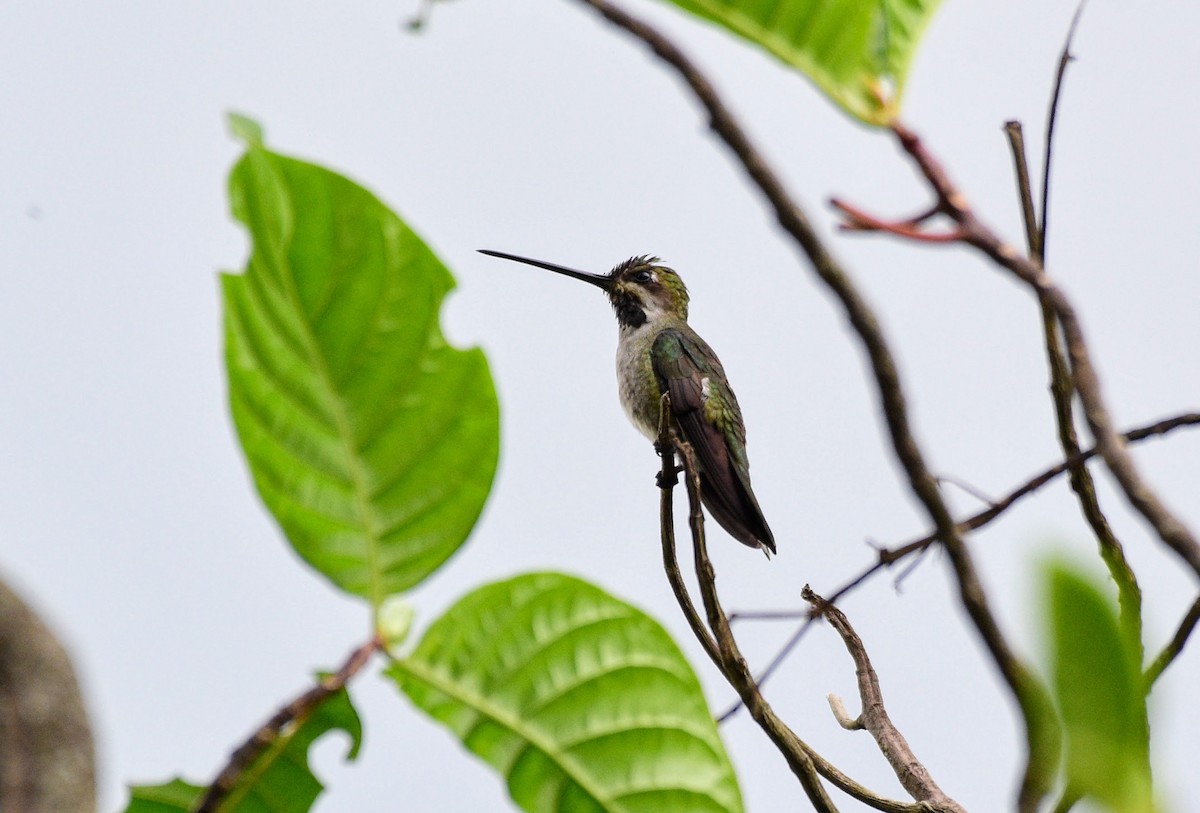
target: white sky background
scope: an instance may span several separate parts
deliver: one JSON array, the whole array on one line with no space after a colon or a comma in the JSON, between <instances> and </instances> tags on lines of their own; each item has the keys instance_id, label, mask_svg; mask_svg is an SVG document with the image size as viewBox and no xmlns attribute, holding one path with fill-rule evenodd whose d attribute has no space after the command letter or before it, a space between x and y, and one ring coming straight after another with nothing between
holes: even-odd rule
<instances>
[{"instance_id":1,"label":"white sky background","mask_svg":"<svg viewBox=\"0 0 1200 813\"><path fill-rule=\"evenodd\" d=\"M898 478L860 354L837 308L787 242L673 76L576 2L460 2L438 7L427 32L411 37L399 28L415 3L7 3L0 6L0 507L0 568L66 639L81 672L98 739L104 812L124 805L126 781L209 780L232 747L320 669L335 665L367 634L364 607L336 593L292 556L253 491L227 416L216 271L243 264L248 241L227 214L224 180L240 149L224 130L227 109L258 118L273 149L318 161L363 182L410 221L459 277L443 318L454 341L486 348L502 399L503 443L499 477L476 533L450 564L413 594L422 627L475 585L534 569L581 574L655 615L674 632L701 671L715 709L733 698L692 642L660 570L653 452L620 413L611 369L616 325L602 295L585 285L475 254L485 246L601 271L633 253L656 252L681 272L693 292L692 324L720 351L746 413L756 489L781 551L772 563L714 531L711 543L727 608L796 608L803 583L827 592L873 561L868 539L891 545L924 533L928 524ZM834 193L887 216L912 213L928 199L889 138L851 123L806 84L752 49L654 3L625 4L664 25L711 74L879 310L901 362L915 426L934 468L1000 496L1057 455L1035 304L1027 292L969 252L835 234L825 200ZM1200 277L1197 273L1196 37L1200 6L1186 0L1134 4L1094 0L1083 20L1060 118L1049 264L1079 304L1117 421L1127 428L1200 405ZM1020 750L1015 712L956 602L944 557L932 556L895 591L884 573L843 604L874 658L892 716L943 788L974 811L1004 810L1013 791ZM1052 72L1074 4L1057 0L948 0L932 24L910 80L905 119L925 136L987 219L1015 242L1021 233L1002 121L1020 117L1037 154ZM337 737L318 748L317 769L331 788L319 810L506 810L507 797L498 778L370 671L352 686L367 732L360 763L345 769ZM1051 549L1090 553L1090 539L1061 481L970 541L1004 629L1023 655L1042 661L1037 565ZM768 698L801 735L850 774L896 799L903 795L867 735L839 730L823 698L836 691L855 709L853 666L831 630L817 628L768 687ZM1155 763L1160 789L1181 810L1200 795L1196 762L1200 656L1188 650L1154 690ZM1196 587L1102 478L1103 501L1143 581L1149 653L1167 640ZM723 729L752 812L805 807L783 760L744 714ZM1200 437L1194 432L1138 447L1137 459L1169 504L1199 530ZM761 666L792 630L788 625L739 627L748 657ZM979 505L951 487L948 495L962 513Z\"/></svg>"}]
</instances>

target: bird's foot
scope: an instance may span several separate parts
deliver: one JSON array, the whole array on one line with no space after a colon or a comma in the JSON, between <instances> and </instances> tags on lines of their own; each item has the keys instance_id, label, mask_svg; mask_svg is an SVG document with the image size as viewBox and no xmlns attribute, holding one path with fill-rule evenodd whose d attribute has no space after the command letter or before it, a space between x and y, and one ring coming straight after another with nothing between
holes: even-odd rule
<instances>
[{"instance_id":1,"label":"bird's foot","mask_svg":"<svg viewBox=\"0 0 1200 813\"><path fill-rule=\"evenodd\" d=\"M660 470L656 475L656 484L661 489L666 489L674 487L679 481L678 474L683 471L683 467L676 465L671 468L669 472Z\"/></svg>"}]
</instances>

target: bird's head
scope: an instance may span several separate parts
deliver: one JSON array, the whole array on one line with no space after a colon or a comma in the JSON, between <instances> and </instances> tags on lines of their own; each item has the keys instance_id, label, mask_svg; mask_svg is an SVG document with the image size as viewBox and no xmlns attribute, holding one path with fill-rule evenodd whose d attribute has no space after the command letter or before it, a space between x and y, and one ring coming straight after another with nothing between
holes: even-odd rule
<instances>
[{"instance_id":1,"label":"bird's head","mask_svg":"<svg viewBox=\"0 0 1200 813\"><path fill-rule=\"evenodd\" d=\"M622 327L637 328L649 321L676 318L687 321L689 296L683 281L675 271L663 265L658 258L646 255L634 257L617 265L606 275L593 274L546 262L489 250L481 250L482 253L543 268L593 284L606 292Z\"/></svg>"}]
</instances>

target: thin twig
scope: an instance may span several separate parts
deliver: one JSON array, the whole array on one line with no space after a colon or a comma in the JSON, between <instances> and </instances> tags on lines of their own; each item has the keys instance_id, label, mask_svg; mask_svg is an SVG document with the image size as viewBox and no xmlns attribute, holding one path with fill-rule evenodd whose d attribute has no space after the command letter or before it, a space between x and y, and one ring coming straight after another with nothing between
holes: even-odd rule
<instances>
[{"instance_id":1,"label":"thin twig","mask_svg":"<svg viewBox=\"0 0 1200 813\"><path fill-rule=\"evenodd\" d=\"M845 708L844 701L837 695L832 693L827 696L827 700L831 710L836 720L843 729L851 731L862 730L864 727L861 716L857 717L851 717Z\"/></svg>"},{"instance_id":2,"label":"thin twig","mask_svg":"<svg viewBox=\"0 0 1200 813\"><path fill-rule=\"evenodd\" d=\"M736 643L716 591L715 574L706 549L699 485L698 469L691 446L680 441L677 449L683 462L689 501L689 524L691 528L696 572L710 628L716 639L723 673L730 684L739 694L754 719L785 757L818 810L836 810L817 779L818 774L852 797L875 809L889 813L928 813L924 809L877 795L836 768L796 735L776 714L762 695Z\"/></svg>"},{"instance_id":3,"label":"thin twig","mask_svg":"<svg viewBox=\"0 0 1200 813\"><path fill-rule=\"evenodd\" d=\"M1131 645L1136 646L1139 664L1142 657L1141 613L1142 595L1136 577L1120 543L1101 509L1091 473L1082 464L1071 468L1070 482L1084 516L1098 543L1101 557L1118 587L1122 626ZM1048 232L1048 203L1053 147L1054 126L1060 105L1067 67L1072 60L1071 47L1086 1L1081 0L1074 15L1059 59L1048 117L1043 173L1042 224L1036 229L1031 219L1032 199L1019 123L1010 122L1007 129L1012 148L1022 210L1026 224L1027 244L1030 256L1043 264ZM1075 390L1068 358L1062 344L1058 316L1045 297L1039 294L1044 342L1051 375L1050 391L1053 399L1058 437L1065 458L1072 458L1080 452L1072 401Z\"/></svg>"},{"instance_id":4,"label":"thin twig","mask_svg":"<svg viewBox=\"0 0 1200 813\"><path fill-rule=\"evenodd\" d=\"M992 522L1022 498L1036 491L1054 479L1095 457L1099 453L1093 448L1044 470L1015 489L988 508L958 523L959 528L964 533L978 529ZM827 600L832 603L838 601L880 571L915 553L925 551L937 541L937 533L932 533L893 548L877 548L877 561L833 592ZM1185 413L1127 432L1122 436L1127 442L1132 443L1167 434L1177 429L1200 425L1200 413ZM785 643L757 679L759 686L764 685L784 661L810 627L814 619L807 611L801 614L810 616ZM732 717L742 707L738 701L717 718L720 723Z\"/></svg>"},{"instance_id":5,"label":"thin twig","mask_svg":"<svg viewBox=\"0 0 1200 813\"><path fill-rule=\"evenodd\" d=\"M716 593L714 570L707 555L700 495L699 471L690 446L680 442L677 449L682 460L689 503L689 524L692 534L695 568L709 627L716 641L721 665L726 678L745 700L752 716L781 751L813 804L818 810L836 813L836 808L824 789L808 749L791 730L776 716L759 691L733 637Z\"/></svg>"},{"instance_id":6,"label":"thin twig","mask_svg":"<svg viewBox=\"0 0 1200 813\"><path fill-rule=\"evenodd\" d=\"M964 532L976 530L992 522L1022 498L1036 491L1054 479L1098 455L1098 449L1094 447L1074 456L1063 462L1047 468L1012 491L988 508L960 522L959 526ZM836 602L880 569L890 566L912 554L926 549L938 540L935 532L892 548L879 548L877 562L831 594L828 601ZM1200 411L1174 416L1128 432L1121 436L1127 442L1132 443L1167 434L1177 429L1200 425Z\"/></svg>"},{"instance_id":7,"label":"thin twig","mask_svg":"<svg viewBox=\"0 0 1200 813\"><path fill-rule=\"evenodd\" d=\"M1121 624L1141 663L1141 588L1121 544L1100 506L1091 472L1081 463L1070 468L1070 486L1078 499L1081 512L1097 541L1102 559L1116 585L1121 607ZM1038 296L1038 304L1042 313L1042 332L1050 374L1050 395L1054 403L1058 442L1065 458L1072 459L1080 453L1079 436L1075 432L1075 415L1073 403L1075 388L1066 351L1063 347L1057 315L1044 296ZM1044 210L1042 228L1038 229L1030 217L1033 203L1026 165L1025 146L1020 136L1020 122L1010 122L1006 128L1012 147L1022 213L1025 217L1026 243L1031 256L1042 262L1046 236ZM1049 120L1054 120L1057 114L1070 53L1070 45L1084 5L1081 1L1060 56ZM1054 128L1051 124L1046 135L1044 186L1049 184Z\"/></svg>"},{"instance_id":8,"label":"thin twig","mask_svg":"<svg viewBox=\"0 0 1200 813\"><path fill-rule=\"evenodd\" d=\"M1144 691L1148 694L1159 677L1182 651L1189 637L1200 621L1200 596L1193 603L1181 622L1175 634L1170 641L1147 669L1143 679Z\"/></svg>"},{"instance_id":9,"label":"thin twig","mask_svg":"<svg viewBox=\"0 0 1200 813\"><path fill-rule=\"evenodd\" d=\"M1163 502L1145 481L1116 430L1104 398L1078 314L1067 296L1046 273L1040 264L1006 243L981 221L944 169L916 133L894 120L889 126L904 151L912 158L937 196L943 211L962 229L962 241L977 249L1026 284L1051 308L1062 328L1076 390L1084 408L1084 416L1104 462L1129 502L1151 526L1162 541L1172 550L1200 577L1200 542ZM881 230L891 231L889 223L872 219L883 224Z\"/></svg>"},{"instance_id":10,"label":"thin twig","mask_svg":"<svg viewBox=\"0 0 1200 813\"><path fill-rule=\"evenodd\" d=\"M799 617L809 615L807 610L777 610L775 611L734 611L730 613L728 619L731 625L738 621L761 621L794 620Z\"/></svg>"},{"instance_id":11,"label":"thin twig","mask_svg":"<svg viewBox=\"0 0 1200 813\"><path fill-rule=\"evenodd\" d=\"M991 506L995 504L995 500L981 489L964 479L950 475L939 475L937 479L939 483L952 485L984 504Z\"/></svg>"},{"instance_id":12,"label":"thin twig","mask_svg":"<svg viewBox=\"0 0 1200 813\"><path fill-rule=\"evenodd\" d=\"M1024 143L1023 128L1019 120L1010 120L1005 123L1004 128L1012 155L1017 182L1018 198L1020 203L1027 244L1033 256L1041 257L1041 237L1037 213L1035 209L1027 156Z\"/></svg>"},{"instance_id":13,"label":"thin twig","mask_svg":"<svg viewBox=\"0 0 1200 813\"><path fill-rule=\"evenodd\" d=\"M244 773L290 726L302 723L325 701L344 688L347 683L370 659L372 655L383 648L383 639L377 636L353 651L337 672L320 679L318 683L284 706L232 753L227 763L207 790L192 813L214 813L236 786Z\"/></svg>"},{"instance_id":14,"label":"thin twig","mask_svg":"<svg viewBox=\"0 0 1200 813\"><path fill-rule=\"evenodd\" d=\"M896 120L890 126L902 148L918 167L948 215L963 229L964 242L974 247L1029 286L1053 311L1062 328L1076 390L1083 405L1083 412L1100 454L1130 503L1148 522L1162 541L1200 577L1200 542L1146 483L1117 432L1103 396L1099 379L1080 320L1070 300L1038 263L1003 241L980 220L939 162L914 132Z\"/></svg>"},{"instance_id":15,"label":"thin twig","mask_svg":"<svg viewBox=\"0 0 1200 813\"><path fill-rule=\"evenodd\" d=\"M1047 238L1051 171L1055 129L1061 94L1067 68L1074 59L1070 49L1087 0L1080 0L1072 18L1060 57L1056 73L1054 86L1047 117L1047 125L1043 164L1040 238L1032 255L1040 264L1044 264Z\"/></svg>"},{"instance_id":16,"label":"thin twig","mask_svg":"<svg viewBox=\"0 0 1200 813\"><path fill-rule=\"evenodd\" d=\"M800 625L758 676L756 681L760 687L771 678L799 643L811 627L817 618L806 611L802 614L809 616L804 623ZM718 724L726 722L745 706L740 697L729 707L717 717Z\"/></svg>"},{"instance_id":17,"label":"thin twig","mask_svg":"<svg viewBox=\"0 0 1200 813\"><path fill-rule=\"evenodd\" d=\"M903 787L916 801L928 804L940 810L966 813L962 806L943 792L917 757L886 711L878 678L862 641L843 612L806 587L802 592L802 597L822 613L842 639L855 664L862 711L855 722L873 736L880 750ZM843 727L847 727L846 723L839 720Z\"/></svg>"},{"instance_id":18,"label":"thin twig","mask_svg":"<svg viewBox=\"0 0 1200 813\"><path fill-rule=\"evenodd\" d=\"M668 403L664 398L660 415L659 452L664 458L658 484L663 491L660 517L664 560L672 590L694 633L725 678L754 709L755 720L785 757L818 810L836 811L815 775L823 776L838 788L875 809L891 813L924 813L911 806L878 796L848 777L801 740L779 719L759 692L723 616L713 626L725 636L722 646L717 645L709 629L698 615L678 568L675 546L672 494L677 478L675 439L667 425ZM703 518L698 501L690 504L689 520L694 534L693 541L700 546L697 553L698 577L706 594L706 608L720 615L721 611L716 599L711 564L703 547ZM710 579L706 587L703 573Z\"/></svg>"}]
</instances>

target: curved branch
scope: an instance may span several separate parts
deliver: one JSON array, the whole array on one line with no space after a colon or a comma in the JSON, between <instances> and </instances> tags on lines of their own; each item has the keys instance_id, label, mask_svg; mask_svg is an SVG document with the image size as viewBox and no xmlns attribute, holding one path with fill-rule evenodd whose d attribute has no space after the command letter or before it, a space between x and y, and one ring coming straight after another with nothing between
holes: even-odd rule
<instances>
[{"instance_id":1,"label":"curved branch","mask_svg":"<svg viewBox=\"0 0 1200 813\"><path fill-rule=\"evenodd\" d=\"M946 212L964 232L964 242L976 248L1030 287L1053 311L1062 328L1071 370L1086 420L1099 452L1130 503L1148 522L1163 541L1200 577L1200 544L1191 532L1159 498L1141 476L1123 441L1117 433L1102 393L1100 382L1079 317L1069 299L1037 261L1021 254L1017 249L1003 241L979 219L943 168L915 133L896 121L890 126L902 148L913 159Z\"/></svg>"},{"instance_id":2,"label":"curved branch","mask_svg":"<svg viewBox=\"0 0 1200 813\"><path fill-rule=\"evenodd\" d=\"M1148 694L1157 680L1166 669L1182 651L1188 639L1200 621L1200 596L1193 603L1181 622L1176 632L1170 641L1147 669L1143 678L1144 691Z\"/></svg>"},{"instance_id":3,"label":"curved branch","mask_svg":"<svg viewBox=\"0 0 1200 813\"><path fill-rule=\"evenodd\" d=\"M1055 78L1054 87L1048 110L1043 162L1041 209L1041 224L1039 230L1039 238L1036 247L1031 246L1031 253L1040 263L1044 263L1048 224L1050 185L1054 138L1058 111L1067 68L1074 59L1071 50L1075 35L1086 4L1086 0L1080 0L1073 15L1058 63Z\"/></svg>"},{"instance_id":4,"label":"curved branch","mask_svg":"<svg viewBox=\"0 0 1200 813\"><path fill-rule=\"evenodd\" d=\"M943 792L917 757L901 733L892 722L885 708L879 681L862 641L842 611L819 596L807 586L802 590L802 597L826 618L841 638L855 663L862 711L856 721L846 721L844 711L839 717L839 723L845 728L862 728L872 735L902 786L916 801L928 805L931 809L951 813L966 813L962 806Z\"/></svg>"},{"instance_id":5,"label":"curved branch","mask_svg":"<svg viewBox=\"0 0 1200 813\"><path fill-rule=\"evenodd\" d=\"M661 527L664 557L668 562L668 575L676 598L702 644L727 681L737 692L756 722L788 762L814 806L820 811L837 811L818 780L818 774L847 794L873 808L888 813L927 813L918 805L907 804L879 796L847 776L800 739L776 714L761 694L737 645L716 593L715 575L705 547L702 510L690 447L680 441L678 449L685 462L684 467L688 477L689 521L693 536L696 570L711 631L700 619L686 587L678 575L675 551L674 522L665 518L672 512L672 490L677 483L675 457L677 448L665 425L660 422L659 451L664 461L658 482L663 492L663 521Z\"/></svg>"},{"instance_id":6,"label":"curved branch","mask_svg":"<svg viewBox=\"0 0 1200 813\"><path fill-rule=\"evenodd\" d=\"M1058 743L1049 697L1031 670L1017 657L1003 635L988 602L969 553L910 428L907 403L892 354L873 311L817 235L805 214L788 194L781 181L697 66L661 33L604 0L582 0L610 22L643 41L655 55L676 70L707 112L711 128L733 152L745 171L768 200L782 228L798 243L820 279L840 302L869 359L893 449L906 474L910 488L929 514L953 567L961 601L1001 675L1020 706L1029 753L1020 791L1021 810L1031 812L1053 783L1051 767L1057 759Z\"/></svg>"}]
</instances>

